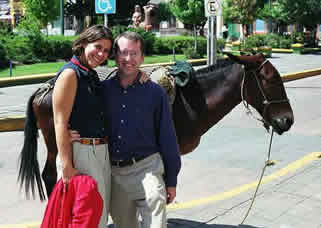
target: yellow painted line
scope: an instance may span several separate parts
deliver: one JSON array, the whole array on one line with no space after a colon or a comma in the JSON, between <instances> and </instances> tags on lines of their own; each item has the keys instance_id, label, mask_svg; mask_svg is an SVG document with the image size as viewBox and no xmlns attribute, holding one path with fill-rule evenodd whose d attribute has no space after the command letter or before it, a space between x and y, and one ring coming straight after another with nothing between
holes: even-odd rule
<instances>
[{"instance_id":1,"label":"yellow painted line","mask_svg":"<svg viewBox=\"0 0 321 228\"><path fill-rule=\"evenodd\" d=\"M186 209L198 206L212 203L230 198L257 187L258 181L254 182L241 186L230 191L224 192L216 195L187 202L183 203L178 203L167 206L167 211L173 211L182 209ZM312 162L321 158L321 152L313 152L290 164L278 171L263 178L261 184L267 183L271 181L280 177L284 176L290 172L293 172L298 169ZM41 224L40 222L33 222L35 223L21 224L16 224L0 226L0 228L39 228Z\"/></svg>"},{"instance_id":2,"label":"yellow painted line","mask_svg":"<svg viewBox=\"0 0 321 228\"><path fill-rule=\"evenodd\" d=\"M252 189L256 188L258 181L257 181L241 186L230 191L224 192L216 195L187 202L183 203L172 204L167 207L168 211L172 211L176 210L192 208L193 207L211 203L224 200L235 196ZM267 183L273 180L283 176L300 168L310 163L315 160L320 159L321 152L313 152L292 163L278 171L263 178L261 184Z\"/></svg>"}]
</instances>

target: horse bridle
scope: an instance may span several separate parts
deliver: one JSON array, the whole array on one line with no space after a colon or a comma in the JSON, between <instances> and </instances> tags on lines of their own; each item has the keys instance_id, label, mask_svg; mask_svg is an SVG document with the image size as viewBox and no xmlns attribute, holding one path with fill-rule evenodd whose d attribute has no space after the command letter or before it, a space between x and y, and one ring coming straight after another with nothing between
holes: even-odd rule
<instances>
[{"instance_id":1,"label":"horse bridle","mask_svg":"<svg viewBox=\"0 0 321 228\"><path fill-rule=\"evenodd\" d=\"M258 73L266 63L270 63L270 61L266 59L263 63L261 63L259 67L255 69L250 71L254 76L256 80L257 85L263 98L263 107L264 107L261 119L254 116L251 110L250 110L248 102L245 100L244 95L244 87L246 74L245 73L244 64L243 67L243 76L241 88L241 94L242 102L247 110L247 113L251 114L254 118L262 122L263 122L263 124L267 126L267 127L272 125L266 119L266 113L270 105L274 104L278 104L287 102L288 104L289 100L288 98L279 100L269 100L267 97L262 85L259 80L258 77Z\"/></svg>"}]
</instances>

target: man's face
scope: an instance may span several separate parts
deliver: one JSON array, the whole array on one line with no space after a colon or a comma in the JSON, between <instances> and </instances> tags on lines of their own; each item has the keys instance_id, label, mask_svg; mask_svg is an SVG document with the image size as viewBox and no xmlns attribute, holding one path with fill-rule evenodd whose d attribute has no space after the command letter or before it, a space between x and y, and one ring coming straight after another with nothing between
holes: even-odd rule
<instances>
[{"instance_id":1,"label":"man's face","mask_svg":"<svg viewBox=\"0 0 321 228\"><path fill-rule=\"evenodd\" d=\"M137 27L138 27L141 22L142 18L142 17L141 13L135 12L132 17L133 24Z\"/></svg>"},{"instance_id":2,"label":"man's face","mask_svg":"<svg viewBox=\"0 0 321 228\"><path fill-rule=\"evenodd\" d=\"M130 40L126 39L128 38L121 37L118 41L118 46L119 48L116 54L116 58L115 58L119 71L123 77L136 77L139 71L140 64L141 65L144 61L144 55L141 51L140 44L141 43Z\"/></svg>"}]
</instances>

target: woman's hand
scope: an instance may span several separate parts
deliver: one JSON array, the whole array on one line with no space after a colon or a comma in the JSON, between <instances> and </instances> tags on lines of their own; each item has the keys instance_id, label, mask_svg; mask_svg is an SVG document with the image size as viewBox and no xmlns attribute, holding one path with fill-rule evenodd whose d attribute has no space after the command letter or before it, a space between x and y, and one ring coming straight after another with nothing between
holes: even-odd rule
<instances>
[{"instance_id":1,"label":"woman's hand","mask_svg":"<svg viewBox=\"0 0 321 228\"><path fill-rule=\"evenodd\" d=\"M62 179L64 184L68 184L69 180L74 176L78 174L78 170L71 166L65 166L67 167L63 167L62 172Z\"/></svg>"},{"instance_id":2,"label":"woman's hand","mask_svg":"<svg viewBox=\"0 0 321 228\"><path fill-rule=\"evenodd\" d=\"M147 72L141 71L141 76L139 80L139 81L141 84L145 83L150 80L151 80L150 77L145 73Z\"/></svg>"}]
</instances>

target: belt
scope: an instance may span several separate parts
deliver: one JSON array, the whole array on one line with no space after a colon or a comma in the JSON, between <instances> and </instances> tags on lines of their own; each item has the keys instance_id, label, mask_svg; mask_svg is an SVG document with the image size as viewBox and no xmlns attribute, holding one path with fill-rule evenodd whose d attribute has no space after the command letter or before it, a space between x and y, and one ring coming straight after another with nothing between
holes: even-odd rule
<instances>
[{"instance_id":1,"label":"belt","mask_svg":"<svg viewBox=\"0 0 321 228\"><path fill-rule=\"evenodd\" d=\"M92 145L107 144L107 139L105 138L80 138L79 141L82 144L88 145Z\"/></svg>"},{"instance_id":2,"label":"belt","mask_svg":"<svg viewBox=\"0 0 321 228\"><path fill-rule=\"evenodd\" d=\"M135 158L134 156L132 159L124 160L111 160L111 165L114 166L119 167L123 167L130 166L152 155L153 154L150 154L142 156L138 157Z\"/></svg>"}]
</instances>

